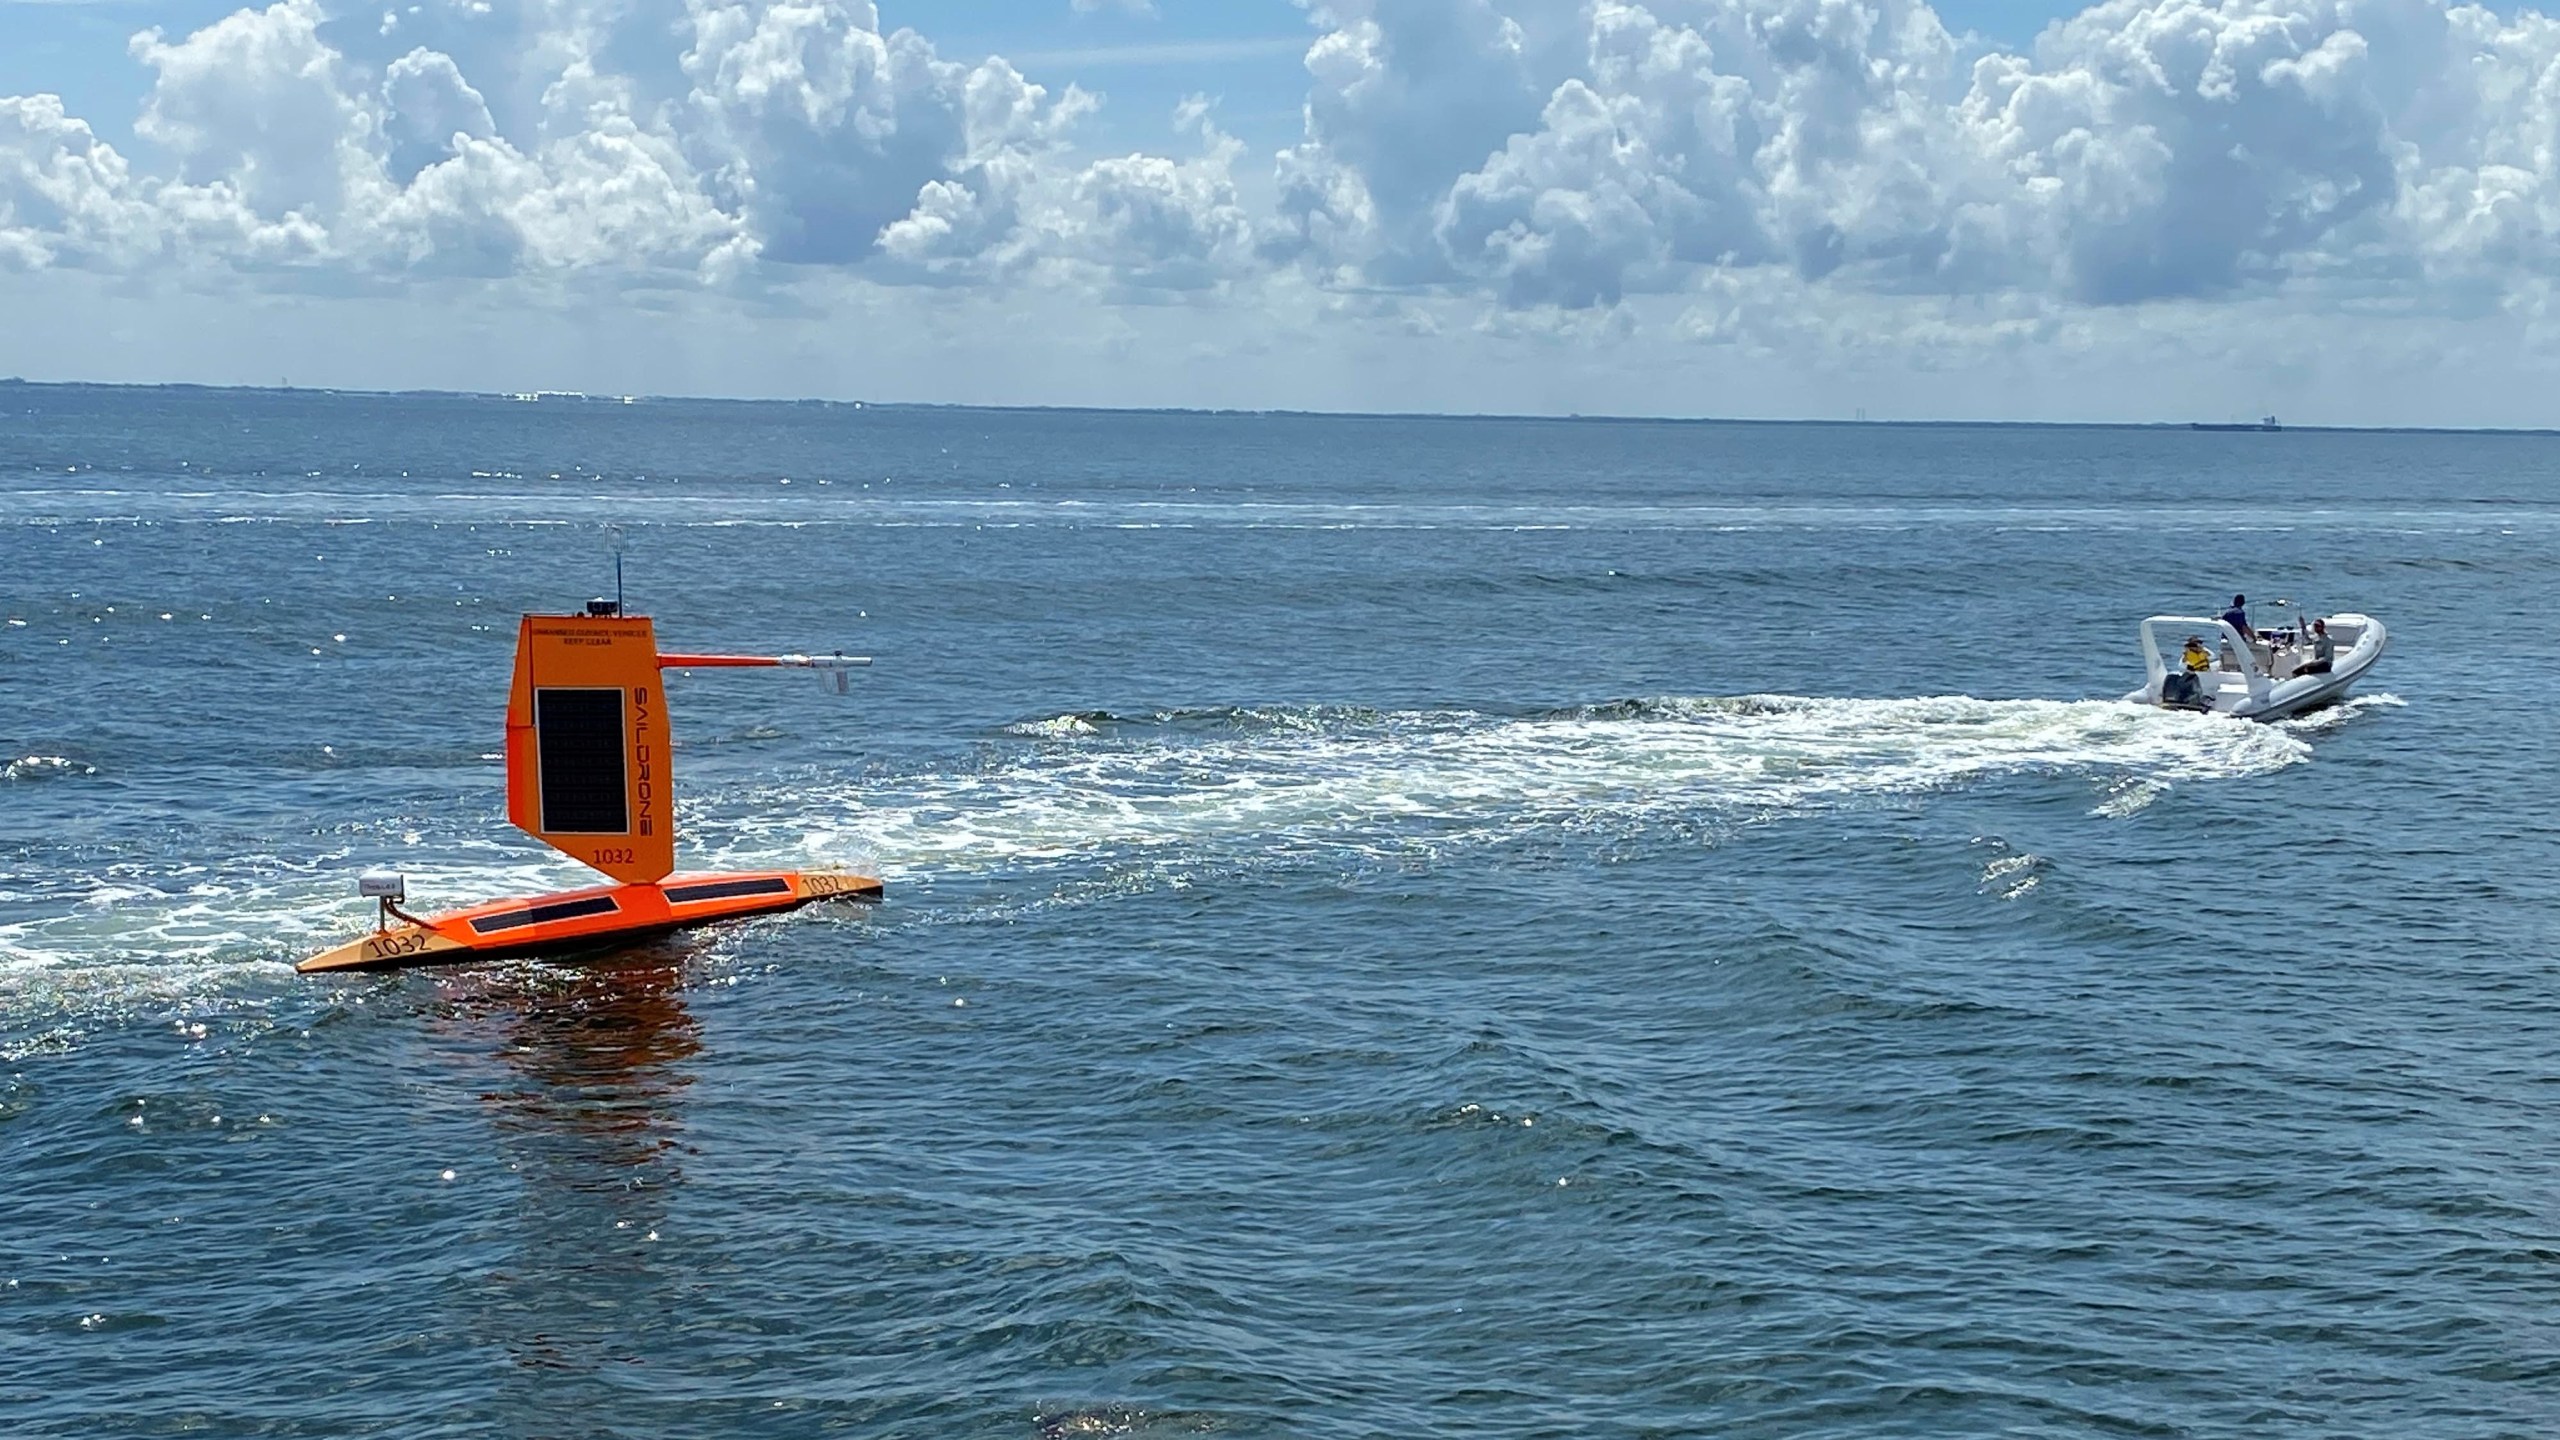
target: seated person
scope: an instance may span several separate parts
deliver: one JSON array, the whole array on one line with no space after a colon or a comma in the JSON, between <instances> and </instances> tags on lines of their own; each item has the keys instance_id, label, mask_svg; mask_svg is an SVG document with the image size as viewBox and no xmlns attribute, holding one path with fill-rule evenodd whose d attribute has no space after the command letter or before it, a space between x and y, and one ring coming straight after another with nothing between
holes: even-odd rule
<instances>
[{"instance_id":1,"label":"seated person","mask_svg":"<svg viewBox=\"0 0 2560 1440\"><path fill-rule=\"evenodd\" d=\"M2190 635L2186 640L2182 658L2186 671L2192 674L2213 669L2213 658L2206 649L2200 637Z\"/></svg>"},{"instance_id":2,"label":"seated person","mask_svg":"<svg viewBox=\"0 0 2560 1440\"><path fill-rule=\"evenodd\" d=\"M2326 630L2325 620L2314 620L2312 624L2309 646L2312 658L2296 667L2296 674L2332 674L2334 658L2334 642Z\"/></svg>"},{"instance_id":3,"label":"seated person","mask_svg":"<svg viewBox=\"0 0 2560 1440\"><path fill-rule=\"evenodd\" d=\"M2244 641L2254 639L2256 634L2248 622L2245 606L2245 595L2235 594L2231 607L2224 612L2220 618L2234 629Z\"/></svg>"}]
</instances>

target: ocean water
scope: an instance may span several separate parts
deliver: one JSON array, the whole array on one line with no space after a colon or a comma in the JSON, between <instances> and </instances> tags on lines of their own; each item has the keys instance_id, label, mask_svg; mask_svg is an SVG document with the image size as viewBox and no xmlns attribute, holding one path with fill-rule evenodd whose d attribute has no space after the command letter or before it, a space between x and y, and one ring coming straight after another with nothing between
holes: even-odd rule
<instances>
[{"instance_id":1,"label":"ocean water","mask_svg":"<svg viewBox=\"0 0 2560 1440\"><path fill-rule=\"evenodd\" d=\"M2537 437L1096 414L0 386L0 1429L14 1436L2541 1436L2560 1432L2560 848L2554 837L2560 441ZM871 653L845 697L795 674L689 675L670 694L691 864L877 864L889 899L694 934L603 961L298 978L291 961L366 925L355 872L394 864L426 907L579 882L580 872L504 827L497 756L515 615L610 593L617 532L631 600L671 646ZM2139 616L2210 610L2234 592L2383 617L2394 644L2352 705L2278 727L2128 708Z\"/></svg>"}]
</instances>

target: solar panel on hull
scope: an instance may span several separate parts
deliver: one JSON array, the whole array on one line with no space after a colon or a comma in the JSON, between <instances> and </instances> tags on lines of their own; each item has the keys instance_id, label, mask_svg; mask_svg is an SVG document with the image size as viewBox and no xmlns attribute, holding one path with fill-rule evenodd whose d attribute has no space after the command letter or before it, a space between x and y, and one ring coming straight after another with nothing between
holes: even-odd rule
<instances>
[{"instance_id":1,"label":"solar panel on hull","mask_svg":"<svg viewBox=\"0 0 2560 1440\"><path fill-rule=\"evenodd\" d=\"M665 887L664 896L672 904L694 903L714 899L764 895L789 894L792 890L791 883L785 879L775 877L724 881L717 881Z\"/></svg>"},{"instance_id":2,"label":"solar panel on hull","mask_svg":"<svg viewBox=\"0 0 2560 1440\"><path fill-rule=\"evenodd\" d=\"M625 776L624 691L618 688L542 688L536 688L534 699L543 831L563 833L623 834L629 829Z\"/></svg>"},{"instance_id":3,"label":"solar panel on hull","mask_svg":"<svg viewBox=\"0 0 2560 1440\"><path fill-rule=\"evenodd\" d=\"M475 933L486 935L535 925L608 913L619 913L619 903L608 895L573 901L555 902L478 918L470 922Z\"/></svg>"}]
</instances>

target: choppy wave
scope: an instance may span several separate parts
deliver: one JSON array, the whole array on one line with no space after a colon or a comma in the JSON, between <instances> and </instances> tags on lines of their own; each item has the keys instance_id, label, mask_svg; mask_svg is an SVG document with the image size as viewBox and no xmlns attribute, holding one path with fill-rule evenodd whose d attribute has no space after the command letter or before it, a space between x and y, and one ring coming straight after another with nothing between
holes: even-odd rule
<instances>
[{"instance_id":1,"label":"choppy wave","mask_svg":"<svg viewBox=\"0 0 2560 1440\"><path fill-rule=\"evenodd\" d=\"M1039 720L1017 722L1004 728L1005 733L1030 738L1053 739L1068 739L1099 734L1101 725L1114 719L1104 711L1090 714L1066 714Z\"/></svg>"},{"instance_id":2,"label":"choppy wave","mask_svg":"<svg viewBox=\"0 0 2560 1440\"><path fill-rule=\"evenodd\" d=\"M96 775L96 767L62 756L29 754L0 765L0 781L28 781Z\"/></svg>"},{"instance_id":3,"label":"choppy wave","mask_svg":"<svg viewBox=\"0 0 2560 1440\"><path fill-rule=\"evenodd\" d=\"M2034 892L2051 863L2042 855L2018 850L1999 837L1984 836L1976 839L1975 844L1988 850L1991 857L1983 865L1977 888L1979 893L2004 900L2020 900Z\"/></svg>"}]
</instances>

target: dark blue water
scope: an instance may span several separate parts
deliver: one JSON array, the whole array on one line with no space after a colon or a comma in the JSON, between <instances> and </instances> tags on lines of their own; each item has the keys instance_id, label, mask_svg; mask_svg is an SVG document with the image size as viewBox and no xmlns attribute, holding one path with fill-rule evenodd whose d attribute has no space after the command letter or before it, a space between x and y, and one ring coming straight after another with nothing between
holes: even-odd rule
<instances>
[{"instance_id":1,"label":"dark blue water","mask_svg":"<svg viewBox=\"0 0 2560 1440\"><path fill-rule=\"evenodd\" d=\"M550 403L16 387L0 391L0 1424L13 1435L786 1436L2542 1436L2560 1427L2560 843L2553 838L2560 443L2521 437L1671 425ZM578 872L503 827L497 753L515 615L611 590L610 525L622 527L632 601L676 648L845 648L880 659L840 698L799 676L693 674L672 695L692 864L878 864L890 899L684 938L602 963L303 979L290 962L366 924L353 875L391 863L430 907L578 882ZM2128 708L2139 616L2211 610L2234 590L2383 617L2395 641L2355 705L2281 727Z\"/></svg>"}]
</instances>

